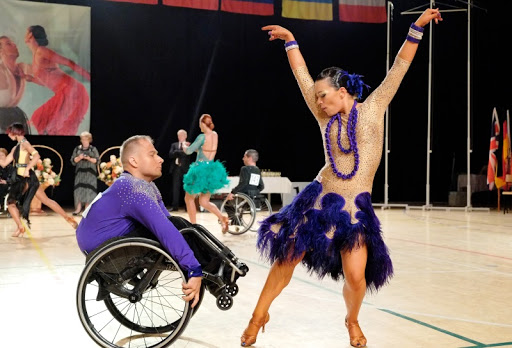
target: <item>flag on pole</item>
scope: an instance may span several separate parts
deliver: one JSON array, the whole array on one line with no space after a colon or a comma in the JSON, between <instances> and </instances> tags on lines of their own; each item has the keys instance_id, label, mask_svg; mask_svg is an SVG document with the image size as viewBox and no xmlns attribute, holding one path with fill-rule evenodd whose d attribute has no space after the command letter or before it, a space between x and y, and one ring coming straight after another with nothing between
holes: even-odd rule
<instances>
[{"instance_id":1,"label":"flag on pole","mask_svg":"<svg viewBox=\"0 0 512 348\"><path fill-rule=\"evenodd\" d=\"M510 136L510 124L509 113L507 109L507 119L503 122L502 151L502 177L497 177L495 182L497 188L505 187L505 189L508 189L508 185L512 182L511 157L512 156Z\"/></svg>"},{"instance_id":2,"label":"flag on pole","mask_svg":"<svg viewBox=\"0 0 512 348\"><path fill-rule=\"evenodd\" d=\"M312 20L324 20L333 21L333 7L332 0L282 0L282 16L288 18L292 18Z\"/></svg>"},{"instance_id":3,"label":"flag on pole","mask_svg":"<svg viewBox=\"0 0 512 348\"><path fill-rule=\"evenodd\" d=\"M118 2L135 3L141 4L156 5L158 4L158 0L109 0L107 1Z\"/></svg>"},{"instance_id":4,"label":"flag on pole","mask_svg":"<svg viewBox=\"0 0 512 348\"><path fill-rule=\"evenodd\" d=\"M218 10L219 6L219 0L162 0L163 5L179 7L183 7L199 9L210 10Z\"/></svg>"},{"instance_id":5,"label":"flag on pole","mask_svg":"<svg viewBox=\"0 0 512 348\"><path fill-rule=\"evenodd\" d=\"M222 0L221 5L221 10L227 12L247 14L260 15L265 15L270 16L274 14L274 0Z\"/></svg>"},{"instance_id":6,"label":"flag on pole","mask_svg":"<svg viewBox=\"0 0 512 348\"><path fill-rule=\"evenodd\" d=\"M492 116L492 122L490 143L489 158L487 174L487 185L489 186L489 190L493 190L497 173L496 170L497 160L495 152L498 149L499 143L498 137L500 133L500 128L498 115L495 107Z\"/></svg>"},{"instance_id":7,"label":"flag on pole","mask_svg":"<svg viewBox=\"0 0 512 348\"><path fill-rule=\"evenodd\" d=\"M349 22L378 23L383 23L387 22L386 7L386 0L339 0L339 17L340 21Z\"/></svg>"}]
</instances>

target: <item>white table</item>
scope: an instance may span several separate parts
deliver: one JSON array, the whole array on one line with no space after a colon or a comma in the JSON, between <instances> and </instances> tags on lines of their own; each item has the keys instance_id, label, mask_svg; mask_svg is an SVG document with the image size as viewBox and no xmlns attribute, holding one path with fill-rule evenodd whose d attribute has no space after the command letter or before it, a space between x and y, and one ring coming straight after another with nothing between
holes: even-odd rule
<instances>
[{"instance_id":1,"label":"white table","mask_svg":"<svg viewBox=\"0 0 512 348\"><path fill-rule=\"evenodd\" d=\"M286 177L266 177L262 177L265 188L261 193L268 194L268 198L270 202L270 195L273 193L288 194L293 192L292 182ZM221 189L216 191L216 194L221 193L230 193L232 189L238 185L239 181L239 176L229 176L228 179L230 184Z\"/></svg>"}]
</instances>

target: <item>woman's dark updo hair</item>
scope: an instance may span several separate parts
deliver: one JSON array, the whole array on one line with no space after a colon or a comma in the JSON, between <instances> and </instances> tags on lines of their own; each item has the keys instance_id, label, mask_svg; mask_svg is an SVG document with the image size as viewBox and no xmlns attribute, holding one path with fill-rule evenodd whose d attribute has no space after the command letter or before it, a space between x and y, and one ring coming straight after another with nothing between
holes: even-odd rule
<instances>
[{"instance_id":1,"label":"woman's dark updo hair","mask_svg":"<svg viewBox=\"0 0 512 348\"><path fill-rule=\"evenodd\" d=\"M42 26L38 25L33 25L35 26L30 26L29 29L37 43L41 46L47 46L49 42L44 28Z\"/></svg>"},{"instance_id":2,"label":"woman's dark updo hair","mask_svg":"<svg viewBox=\"0 0 512 348\"><path fill-rule=\"evenodd\" d=\"M23 124L15 122L16 123L12 123L6 130L5 133L7 134L11 134L17 136L24 136L25 134L25 129L23 125Z\"/></svg>"},{"instance_id":3,"label":"woman's dark updo hair","mask_svg":"<svg viewBox=\"0 0 512 348\"><path fill-rule=\"evenodd\" d=\"M208 114L203 114L200 119L200 123L204 123L208 128L212 130L214 129L214 125L212 119L212 117Z\"/></svg>"},{"instance_id":4,"label":"woman's dark updo hair","mask_svg":"<svg viewBox=\"0 0 512 348\"><path fill-rule=\"evenodd\" d=\"M337 67L332 67L322 70L318 75L315 81L326 79L330 81L331 86L337 89L344 87L348 92L351 95L358 99L362 97L364 87L369 88L362 80L363 75L354 74L350 74L342 69Z\"/></svg>"}]
</instances>

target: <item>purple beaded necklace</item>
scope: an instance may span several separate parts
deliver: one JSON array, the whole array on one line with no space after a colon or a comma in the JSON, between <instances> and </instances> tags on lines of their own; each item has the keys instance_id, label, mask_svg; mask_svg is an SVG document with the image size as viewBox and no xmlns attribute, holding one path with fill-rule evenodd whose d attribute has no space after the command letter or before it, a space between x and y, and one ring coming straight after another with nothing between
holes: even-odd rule
<instances>
[{"instance_id":1,"label":"purple beaded necklace","mask_svg":"<svg viewBox=\"0 0 512 348\"><path fill-rule=\"evenodd\" d=\"M326 148L333 173L339 178L346 180L352 178L357 172L359 164L359 157L356 138L356 127L358 115L358 112L356 108L357 103L354 99L354 103L348 117L347 128L347 134L350 146L346 150L341 143L341 136L342 122L340 112L331 118L327 125L325 133L325 138ZM344 174L337 169L331 150L331 145L329 136L332 125L335 121L338 121L338 129L337 144L339 148L343 153L348 154L352 152L354 153L354 168L350 174Z\"/></svg>"}]
</instances>

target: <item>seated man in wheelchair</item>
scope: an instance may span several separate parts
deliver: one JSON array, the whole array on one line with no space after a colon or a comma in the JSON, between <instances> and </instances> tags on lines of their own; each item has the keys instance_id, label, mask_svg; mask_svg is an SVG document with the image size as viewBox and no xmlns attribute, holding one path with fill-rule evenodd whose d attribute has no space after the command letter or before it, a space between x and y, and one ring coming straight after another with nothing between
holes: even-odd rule
<instances>
[{"instance_id":1,"label":"seated man in wheelchair","mask_svg":"<svg viewBox=\"0 0 512 348\"><path fill-rule=\"evenodd\" d=\"M83 252L89 253L110 239L123 236L130 237L143 237L159 241L162 245L187 273L188 282L182 285L184 295L183 299L188 302L192 300L192 308L199 302L202 277L202 268L191 249L182 235L169 219L170 215L163 202L161 194L153 181L161 176L163 159L159 156L153 144L153 140L148 136L137 135L129 138L121 145L120 156L125 171L107 190L99 194L84 212L76 233L78 245Z\"/></svg>"},{"instance_id":2,"label":"seated man in wheelchair","mask_svg":"<svg viewBox=\"0 0 512 348\"><path fill-rule=\"evenodd\" d=\"M242 159L244 164L240 171L239 178L239 182L237 186L233 188L231 192L227 197L228 201L233 199L233 195L240 192L245 194L252 198L256 198L264 188L264 184L261 176L261 172L259 168L256 164L259 158L259 155L257 151L253 149L248 149L250 150L245 151L244 155Z\"/></svg>"}]
</instances>

